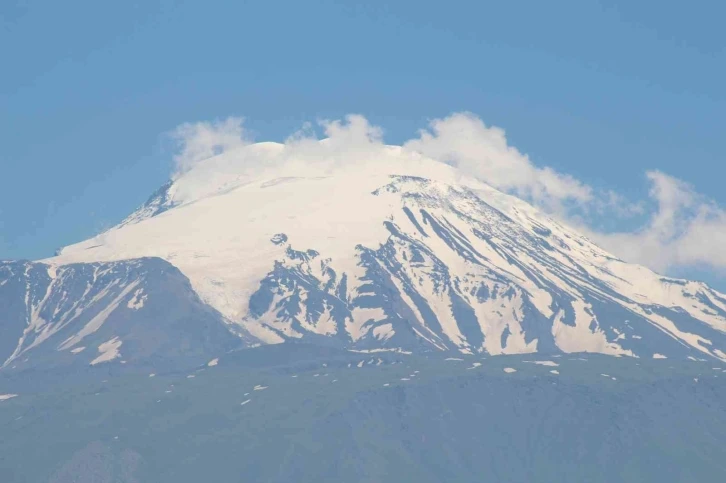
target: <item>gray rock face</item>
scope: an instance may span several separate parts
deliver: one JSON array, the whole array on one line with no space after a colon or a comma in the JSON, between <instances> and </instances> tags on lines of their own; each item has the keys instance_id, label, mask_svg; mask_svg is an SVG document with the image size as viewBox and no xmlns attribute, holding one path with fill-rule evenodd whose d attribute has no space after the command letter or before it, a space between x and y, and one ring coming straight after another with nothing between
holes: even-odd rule
<instances>
[{"instance_id":1,"label":"gray rock face","mask_svg":"<svg viewBox=\"0 0 726 483\"><path fill-rule=\"evenodd\" d=\"M221 315L200 301L184 275L169 263L157 257L119 262L65 265L58 267L32 262L0 262L0 359L4 370L83 364L123 363L138 364L172 364L180 359L198 363L250 342L243 333L233 334Z\"/></svg>"}]
</instances>

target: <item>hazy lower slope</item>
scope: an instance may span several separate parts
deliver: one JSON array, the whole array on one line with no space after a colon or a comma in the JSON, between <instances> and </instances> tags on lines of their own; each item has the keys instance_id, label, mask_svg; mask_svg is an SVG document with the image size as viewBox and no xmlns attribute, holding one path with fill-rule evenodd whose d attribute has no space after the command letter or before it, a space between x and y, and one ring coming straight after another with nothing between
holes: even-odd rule
<instances>
[{"instance_id":1,"label":"hazy lower slope","mask_svg":"<svg viewBox=\"0 0 726 483\"><path fill-rule=\"evenodd\" d=\"M94 483L119 482L191 483L200 481L231 482L400 482L657 482L722 481L726 475L725 364L684 361L641 361L601 356L537 358L521 356L447 358L398 354L368 355L290 344L245 350L219 359L218 364L184 372L138 373L117 364L82 370L62 380L0 376L0 393L18 394L0 404L0 480L13 482Z\"/></svg>"}]
</instances>

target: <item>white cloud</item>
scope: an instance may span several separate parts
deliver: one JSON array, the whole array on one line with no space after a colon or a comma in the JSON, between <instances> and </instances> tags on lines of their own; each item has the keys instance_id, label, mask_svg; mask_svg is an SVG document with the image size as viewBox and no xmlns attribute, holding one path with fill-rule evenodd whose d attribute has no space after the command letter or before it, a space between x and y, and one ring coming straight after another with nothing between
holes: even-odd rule
<instances>
[{"instance_id":1,"label":"white cloud","mask_svg":"<svg viewBox=\"0 0 726 483\"><path fill-rule=\"evenodd\" d=\"M627 217L645 213L644 202L631 203L614 191L599 191L567 174L560 173L548 167L537 167L527 156L508 144L503 130L496 127L488 127L476 116L466 113L457 113L446 118L433 120L429 130L421 131L419 138L406 142L405 147L460 168L464 172L533 203L546 211L579 228L605 248L624 259L664 272L681 267L704 266L726 271L726 212L715 204L696 193L692 186L658 171L647 172L647 177L651 185L650 197L657 207L643 227L633 232L615 233L599 233L586 224L594 212L601 216Z\"/></svg>"},{"instance_id":2,"label":"white cloud","mask_svg":"<svg viewBox=\"0 0 726 483\"><path fill-rule=\"evenodd\" d=\"M229 117L225 120L207 121L181 124L169 134L177 144L178 152L174 157L175 167L174 177L176 177L190 170L198 163L229 150L250 143L246 138L243 123L244 119L239 117Z\"/></svg>"},{"instance_id":3,"label":"white cloud","mask_svg":"<svg viewBox=\"0 0 726 483\"><path fill-rule=\"evenodd\" d=\"M174 131L181 151L173 158L177 161L175 201L182 203L206 196L227 186L239 185L243 180L266 175L268 171L271 178L278 177L279 171L284 171L286 177L303 176L324 176L344 165L391 162L391 156L382 140L382 129L370 124L362 115L348 115L344 120L318 121L325 135L323 140L318 139L309 124L286 139L284 143L267 143L249 144L241 125L241 118L229 118L226 122L213 124L207 123L185 124Z\"/></svg>"},{"instance_id":4,"label":"white cloud","mask_svg":"<svg viewBox=\"0 0 726 483\"><path fill-rule=\"evenodd\" d=\"M283 154L277 164L303 163L321 169L332 169L336 167L352 163L371 162L386 162L385 146L382 139L383 132L381 128L370 124L366 118L360 115L353 114L345 117L345 120L323 120L318 123L323 129L325 137L322 142L318 139L309 127L296 133L285 141Z\"/></svg>"},{"instance_id":5,"label":"white cloud","mask_svg":"<svg viewBox=\"0 0 726 483\"><path fill-rule=\"evenodd\" d=\"M419 152L424 155L447 163L460 169L467 174L478 178L501 190L509 192L531 201L552 211L562 212L562 202L569 201L588 204L593 198L593 189L569 175L560 173L548 167L536 167L527 156L508 144L504 130L494 126L488 127L477 117L469 113L457 113L448 117L431 121L429 130L421 130L419 138L405 142L404 148Z\"/></svg>"},{"instance_id":6,"label":"white cloud","mask_svg":"<svg viewBox=\"0 0 726 483\"><path fill-rule=\"evenodd\" d=\"M605 233L590 232L589 236L599 243L605 248L626 260L643 264L657 271L666 272L672 268L698 266L709 267L719 270L726 270L726 212L712 201L697 193L691 185L658 171L649 171L647 177L651 184L650 197L655 203L657 207L643 227L633 232Z\"/></svg>"},{"instance_id":7,"label":"white cloud","mask_svg":"<svg viewBox=\"0 0 726 483\"><path fill-rule=\"evenodd\" d=\"M181 201L193 199L249 176L259 176L268 169L272 178L282 165L287 176L326 175L342 166L353 164L414 162L420 154L458 168L463 175L475 177L503 191L517 195L570 224L616 255L628 261L642 264L661 272L680 267L703 266L726 271L726 211L697 193L692 186L658 171L646 172L651 188L648 200L631 204L615 191L598 190L571 176L548 167L535 165L529 157L508 144L504 130L484 123L471 113L457 113L441 119L435 119L413 139L403 143L402 150L393 151L383 143L383 131L361 115L349 115L343 120L319 121L326 137L319 141L309 123L282 143L262 143L251 146L239 116L213 122L185 123L171 133L178 144L175 177L179 180L175 199ZM647 214L645 201L655 206L643 227L631 232L611 233L598 232L589 221L598 217L627 217L636 214Z\"/></svg>"}]
</instances>

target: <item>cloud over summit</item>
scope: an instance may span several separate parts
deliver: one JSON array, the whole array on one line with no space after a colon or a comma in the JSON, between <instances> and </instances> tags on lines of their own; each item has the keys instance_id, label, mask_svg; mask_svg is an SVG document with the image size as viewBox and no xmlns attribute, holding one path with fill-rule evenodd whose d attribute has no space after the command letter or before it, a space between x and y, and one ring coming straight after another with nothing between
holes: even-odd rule
<instances>
[{"instance_id":1,"label":"cloud over summit","mask_svg":"<svg viewBox=\"0 0 726 483\"><path fill-rule=\"evenodd\" d=\"M430 122L429 129L419 131L419 139L412 139L405 143L404 147L459 168L464 172L484 181L503 191L512 193L542 206L554 208L567 199L585 203L593 198L593 189L568 175L559 173L548 167L536 167L527 156L508 144L504 130L495 126L487 127L482 120L470 113L456 113L442 119L436 119Z\"/></svg>"},{"instance_id":2,"label":"cloud over summit","mask_svg":"<svg viewBox=\"0 0 726 483\"><path fill-rule=\"evenodd\" d=\"M576 227L607 249L625 260L645 265L662 272L675 268L698 266L726 272L726 211L696 192L693 187L660 171L647 171L646 178L650 184L649 201L655 208L647 213L647 221L634 231L605 233L595 230L591 220L601 217L625 217L644 212L645 199L635 203L629 202L615 191L597 189L566 173L559 172L547 166L537 166L528 156L509 144L504 129L488 125L472 113L455 113L444 118L434 119L413 138L403 143L394 154L383 141L383 130L360 115L349 115L341 120L325 120L318 123L324 134L323 140L318 139L309 123L282 143L262 143L250 147L251 139L243 125L243 118L235 117L209 122L184 123L170 133L176 142L174 179L186 174L180 196L190 196L219 177L248 175L284 165L290 171L327 173L351 164L376 163L400 163L423 156L455 167L464 175L478 179L502 191L518 196L563 221Z\"/></svg>"},{"instance_id":3,"label":"cloud over summit","mask_svg":"<svg viewBox=\"0 0 726 483\"><path fill-rule=\"evenodd\" d=\"M229 117L223 120L207 121L180 124L170 134L171 138L177 143L177 151L173 158L175 165L174 177L178 176L188 171L198 163L204 160L249 143L243 128L243 117Z\"/></svg>"}]
</instances>

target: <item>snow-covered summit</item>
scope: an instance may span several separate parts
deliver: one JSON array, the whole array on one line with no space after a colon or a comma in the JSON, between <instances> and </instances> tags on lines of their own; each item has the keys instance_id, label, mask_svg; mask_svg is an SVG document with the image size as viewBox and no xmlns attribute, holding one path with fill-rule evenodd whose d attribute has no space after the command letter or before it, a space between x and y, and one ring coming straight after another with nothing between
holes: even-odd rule
<instances>
[{"instance_id":1,"label":"snow-covered summit","mask_svg":"<svg viewBox=\"0 0 726 483\"><path fill-rule=\"evenodd\" d=\"M340 152L323 141L291 150L287 144L263 143L248 145L197 164L165 186L124 222L96 237L62 249L57 257L44 261L52 266L153 257L163 258L181 270L202 300L223 314L230 327L240 327L264 343L277 343L293 338L323 339L352 348L397 347L462 351L466 353L576 352L584 351L631 356L709 356L726 359L726 297L702 284L662 277L645 268L623 262L585 238L521 200L461 174L454 168L401 147L387 146L374 151Z\"/></svg>"}]
</instances>

